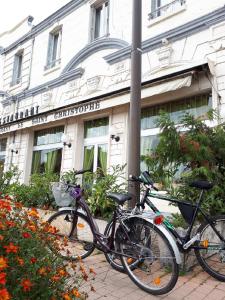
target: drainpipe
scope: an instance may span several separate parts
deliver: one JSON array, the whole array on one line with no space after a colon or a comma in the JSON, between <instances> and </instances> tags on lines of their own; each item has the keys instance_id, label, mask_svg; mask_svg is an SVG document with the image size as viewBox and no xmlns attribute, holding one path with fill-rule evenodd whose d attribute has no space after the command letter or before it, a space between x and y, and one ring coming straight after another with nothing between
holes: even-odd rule
<instances>
[{"instance_id":1,"label":"drainpipe","mask_svg":"<svg viewBox=\"0 0 225 300\"><path fill-rule=\"evenodd\" d=\"M131 174L135 176L140 176L140 130L141 108L141 53L142 55L141 47L141 43L142 15L142 0L133 0L132 25L132 34L131 57L131 94L129 116L129 121L128 160L128 176ZM132 199L129 203L131 207L134 207L136 203L140 200L140 184L136 182L131 182L128 187L128 191L133 195Z\"/></svg>"}]
</instances>

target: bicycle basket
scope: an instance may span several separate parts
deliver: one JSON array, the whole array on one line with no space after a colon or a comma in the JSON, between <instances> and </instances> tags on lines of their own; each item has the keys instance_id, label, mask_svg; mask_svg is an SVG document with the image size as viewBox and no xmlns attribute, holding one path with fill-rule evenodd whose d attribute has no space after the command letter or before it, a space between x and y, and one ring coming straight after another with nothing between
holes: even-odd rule
<instances>
[{"instance_id":1,"label":"bicycle basket","mask_svg":"<svg viewBox=\"0 0 225 300\"><path fill-rule=\"evenodd\" d=\"M178 203L178 207L181 213L181 214L185 221L189 224L191 224L191 223L193 216L195 208L186 204L182 203Z\"/></svg>"},{"instance_id":2,"label":"bicycle basket","mask_svg":"<svg viewBox=\"0 0 225 300\"><path fill-rule=\"evenodd\" d=\"M72 202L74 200L73 197L70 196L69 190L67 190L67 185L61 182L54 182L52 185L52 189L53 195L55 199L56 204L59 206L69 206Z\"/></svg>"}]
</instances>

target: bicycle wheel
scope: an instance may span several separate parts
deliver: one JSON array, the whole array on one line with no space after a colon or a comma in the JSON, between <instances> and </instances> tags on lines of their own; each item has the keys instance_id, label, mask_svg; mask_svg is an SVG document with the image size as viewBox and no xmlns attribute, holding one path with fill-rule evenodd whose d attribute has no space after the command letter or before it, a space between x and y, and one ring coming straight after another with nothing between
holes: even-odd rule
<instances>
[{"instance_id":1,"label":"bicycle wheel","mask_svg":"<svg viewBox=\"0 0 225 300\"><path fill-rule=\"evenodd\" d=\"M220 281L225 281L225 242L220 239L216 234L212 227L206 222L199 226L197 233L201 234L200 235L200 240L198 243L199 249L195 249L196 256L199 263L205 271L213 277ZM225 215L223 216L216 216L211 218L211 222L212 221L216 229L221 235L225 239Z\"/></svg>"},{"instance_id":2,"label":"bicycle wheel","mask_svg":"<svg viewBox=\"0 0 225 300\"><path fill-rule=\"evenodd\" d=\"M85 258L90 255L93 251L95 247L93 241L93 235L87 217L83 214L79 212L75 212L72 210L63 210L58 212L53 215L48 219L48 223L52 226L56 228L56 233L53 234L56 236L57 242L57 247L56 254L66 259L72 260L76 260L78 258ZM55 251L54 249L51 250Z\"/></svg>"},{"instance_id":3,"label":"bicycle wheel","mask_svg":"<svg viewBox=\"0 0 225 300\"><path fill-rule=\"evenodd\" d=\"M121 258L123 265L132 281L140 288L146 292L155 295L159 295L164 294L173 289L177 281L179 273L179 267L176 261L174 252L166 236L155 226L151 223L141 218L131 218L130 220L126 220L125 224L129 229L129 240L121 227L119 229ZM138 261L134 270L130 267L129 262L132 260Z\"/></svg>"},{"instance_id":4,"label":"bicycle wheel","mask_svg":"<svg viewBox=\"0 0 225 300\"><path fill-rule=\"evenodd\" d=\"M120 258L120 255L118 255L114 253L110 252L111 253L104 253L105 257L109 264L116 270L120 272L121 272L125 273L126 271L124 268ZM105 236L109 236L111 232L113 223L113 220L111 220L107 225L105 229L104 234ZM115 239L114 244L114 250L118 251L119 253L119 247L117 242ZM134 269L136 264L135 262L130 266L130 268ZM115 233L119 225L119 223L117 223Z\"/></svg>"}]
</instances>

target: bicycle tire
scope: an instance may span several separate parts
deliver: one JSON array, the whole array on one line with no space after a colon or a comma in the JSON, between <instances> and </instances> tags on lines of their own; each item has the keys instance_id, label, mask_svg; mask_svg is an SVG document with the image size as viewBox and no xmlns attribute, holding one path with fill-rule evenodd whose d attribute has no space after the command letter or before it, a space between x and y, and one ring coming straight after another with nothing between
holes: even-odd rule
<instances>
[{"instance_id":1,"label":"bicycle tire","mask_svg":"<svg viewBox=\"0 0 225 300\"><path fill-rule=\"evenodd\" d=\"M52 226L56 228L56 233L53 234L56 236L57 242L57 249L50 249L56 254L63 258L68 260L72 260L83 259L87 257L94 251L95 247L93 242L94 240L92 232L90 226L89 222L86 216L78 211L75 212L71 210L67 209L65 210L59 211L54 214L49 218L47 222Z\"/></svg>"},{"instance_id":2,"label":"bicycle tire","mask_svg":"<svg viewBox=\"0 0 225 300\"><path fill-rule=\"evenodd\" d=\"M208 222L203 222L199 227L197 231L200 235L200 241L198 241L198 246L202 246L205 248L199 249L195 249L195 254L198 261L201 266L206 272L217 280L225 282L225 243L219 239L219 238L215 233L211 226L210 226ZM210 218L217 230L221 233L224 238L225 236L225 215L221 215Z\"/></svg>"},{"instance_id":3,"label":"bicycle tire","mask_svg":"<svg viewBox=\"0 0 225 300\"><path fill-rule=\"evenodd\" d=\"M131 218L126 224L129 228L129 237L132 243L128 240L129 239L120 241L121 261L127 273L133 282L140 288L146 292L155 295L161 295L167 293L172 290L176 283L179 275L179 267L177 263L173 249L166 236L155 226L153 224L142 218ZM127 256L131 255L135 260L139 259L139 262L133 270L129 267ZM149 237L146 234L146 228L149 235ZM150 243L148 242L150 236Z\"/></svg>"},{"instance_id":4,"label":"bicycle tire","mask_svg":"<svg viewBox=\"0 0 225 300\"><path fill-rule=\"evenodd\" d=\"M120 255L116 255L110 252L106 253L104 253L105 257L107 261L112 267L114 269L120 272L125 273L126 273L126 270L124 268L120 258ZM110 235L111 227L112 229L113 220L110 220L106 226L104 233L105 236L109 236ZM115 242L114 249L120 251L118 250L118 246L116 242L117 241L114 241ZM135 267L135 263L133 263L131 267L133 270ZM118 224L119 226L119 223Z\"/></svg>"}]
</instances>

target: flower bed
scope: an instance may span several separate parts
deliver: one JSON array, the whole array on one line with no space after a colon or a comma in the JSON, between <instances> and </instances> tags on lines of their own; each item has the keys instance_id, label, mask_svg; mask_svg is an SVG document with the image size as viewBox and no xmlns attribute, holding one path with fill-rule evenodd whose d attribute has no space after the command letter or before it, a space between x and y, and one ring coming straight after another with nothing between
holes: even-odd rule
<instances>
[{"instance_id":1,"label":"flower bed","mask_svg":"<svg viewBox=\"0 0 225 300\"><path fill-rule=\"evenodd\" d=\"M12 206L9 199L0 199L0 299L3 300L48 299L52 300L63 299L67 300L78 299L85 299L87 295L80 293L79 289L82 283L92 276L93 270L86 270L82 262L77 263L71 262L66 262L49 251L49 246L57 248L59 246L55 235L56 229L40 219L38 211L34 208L27 210L22 209L21 203L15 203Z\"/></svg>"}]
</instances>

